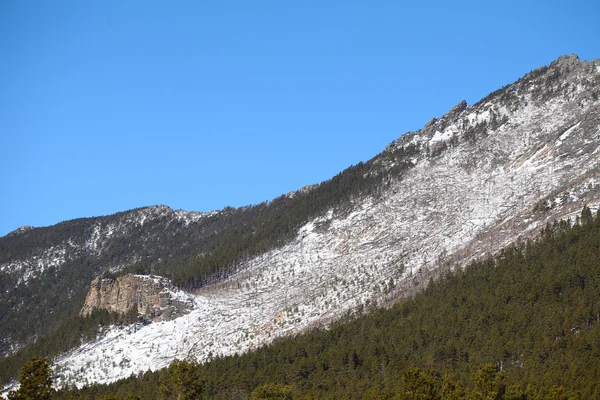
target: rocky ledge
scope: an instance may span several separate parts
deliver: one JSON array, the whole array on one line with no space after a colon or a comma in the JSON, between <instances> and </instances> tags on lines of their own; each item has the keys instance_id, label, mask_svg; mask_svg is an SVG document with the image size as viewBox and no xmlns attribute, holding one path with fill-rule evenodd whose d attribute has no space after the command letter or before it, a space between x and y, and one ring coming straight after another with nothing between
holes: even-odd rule
<instances>
[{"instance_id":1,"label":"rocky ledge","mask_svg":"<svg viewBox=\"0 0 600 400\"><path fill-rule=\"evenodd\" d=\"M135 275L130 274L116 278L95 278L91 283L89 292L79 315L88 316L94 308L103 309L120 313L125 313L135 308L139 314L154 321L170 320L189 313L194 307L194 302L190 296L172 284L170 280L166 278L152 275Z\"/></svg>"}]
</instances>

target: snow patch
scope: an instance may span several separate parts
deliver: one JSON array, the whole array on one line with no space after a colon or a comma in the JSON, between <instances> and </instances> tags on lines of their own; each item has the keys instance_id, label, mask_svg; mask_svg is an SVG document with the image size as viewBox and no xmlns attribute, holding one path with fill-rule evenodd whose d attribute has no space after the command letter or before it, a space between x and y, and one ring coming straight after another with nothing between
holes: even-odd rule
<instances>
[{"instance_id":1,"label":"snow patch","mask_svg":"<svg viewBox=\"0 0 600 400\"><path fill-rule=\"evenodd\" d=\"M444 142L450 139L454 136L454 132L450 130L445 130L444 132L436 131L434 135L429 142L430 146L435 144L436 143L440 142Z\"/></svg>"},{"instance_id":2,"label":"snow patch","mask_svg":"<svg viewBox=\"0 0 600 400\"><path fill-rule=\"evenodd\" d=\"M568 129L557 139L555 143L556 147L560 146L564 141L580 124L580 122L578 122L578 123Z\"/></svg>"},{"instance_id":3,"label":"snow patch","mask_svg":"<svg viewBox=\"0 0 600 400\"><path fill-rule=\"evenodd\" d=\"M490 118L490 111L486 109L487 110L480 111L478 110L475 112L468 114L467 117L468 120L471 125L475 125L484 122L488 122Z\"/></svg>"}]
</instances>

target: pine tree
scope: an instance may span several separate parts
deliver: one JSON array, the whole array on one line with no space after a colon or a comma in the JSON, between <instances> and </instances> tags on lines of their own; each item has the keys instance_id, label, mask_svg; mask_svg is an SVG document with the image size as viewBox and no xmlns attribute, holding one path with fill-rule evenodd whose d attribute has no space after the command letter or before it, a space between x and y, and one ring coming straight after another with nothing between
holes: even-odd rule
<instances>
[{"instance_id":1,"label":"pine tree","mask_svg":"<svg viewBox=\"0 0 600 400\"><path fill-rule=\"evenodd\" d=\"M435 400L440 398L436 386L437 378L436 373L432 370L423 370L419 368L413 368L403 372L404 391L399 394L396 398L403 400Z\"/></svg>"},{"instance_id":2,"label":"pine tree","mask_svg":"<svg viewBox=\"0 0 600 400\"><path fill-rule=\"evenodd\" d=\"M198 398L202 392L202 387L199 379L197 375L197 363L176 359L168 366L166 377L161 379L160 388L164 398L174 398L178 400L192 400Z\"/></svg>"},{"instance_id":3,"label":"pine tree","mask_svg":"<svg viewBox=\"0 0 600 400\"><path fill-rule=\"evenodd\" d=\"M472 394L473 399L482 400L499 400L503 398L505 391L504 377L502 373L498 373L495 366L490 363L480 365L476 372L472 375L472 380L475 386L475 390Z\"/></svg>"},{"instance_id":4,"label":"pine tree","mask_svg":"<svg viewBox=\"0 0 600 400\"><path fill-rule=\"evenodd\" d=\"M52 386L52 371L48 364L47 358L34 358L31 362L24 364L19 378L20 388L16 391L9 392L8 397L9 400L49 400L55 391Z\"/></svg>"}]
</instances>

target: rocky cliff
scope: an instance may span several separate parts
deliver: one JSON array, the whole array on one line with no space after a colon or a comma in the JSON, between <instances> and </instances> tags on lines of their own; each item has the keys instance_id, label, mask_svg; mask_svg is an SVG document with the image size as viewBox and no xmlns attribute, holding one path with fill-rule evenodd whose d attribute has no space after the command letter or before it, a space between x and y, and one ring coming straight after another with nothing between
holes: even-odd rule
<instances>
[{"instance_id":1,"label":"rocky cliff","mask_svg":"<svg viewBox=\"0 0 600 400\"><path fill-rule=\"evenodd\" d=\"M129 274L115 279L109 278L96 278L91 282L90 289L80 313L83 317L89 315L94 308L104 309L121 313L125 313L135 308L139 314L157 321L170 320L188 313L194 306L193 302L189 296L175 286L166 278L156 276L136 275Z\"/></svg>"}]
</instances>

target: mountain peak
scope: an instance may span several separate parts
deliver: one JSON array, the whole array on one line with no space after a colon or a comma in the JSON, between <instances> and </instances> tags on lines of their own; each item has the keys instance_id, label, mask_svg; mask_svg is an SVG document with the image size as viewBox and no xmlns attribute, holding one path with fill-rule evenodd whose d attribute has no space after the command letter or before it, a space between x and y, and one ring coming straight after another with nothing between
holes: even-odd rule
<instances>
[{"instance_id":1,"label":"mountain peak","mask_svg":"<svg viewBox=\"0 0 600 400\"><path fill-rule=\"evenodd\" d=\"M460 113L466 109L468 105L467 104L466 100L462 100L457 104L450 109L443 117L448 119L451 120L457 117Z\"/></svg>"},{"instance_id":2,"label":"mountain peak","mask_svg":"<svg viewBox=\"0 0 600 400\"><path fill-rule=\"evenodd\" d=\"M570 54L572 55L564 55L560 57L549 65L550 68L569 69L579 64L580 62L578 55L574 54Z\"/></svg>"}]
</instances>

